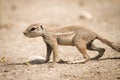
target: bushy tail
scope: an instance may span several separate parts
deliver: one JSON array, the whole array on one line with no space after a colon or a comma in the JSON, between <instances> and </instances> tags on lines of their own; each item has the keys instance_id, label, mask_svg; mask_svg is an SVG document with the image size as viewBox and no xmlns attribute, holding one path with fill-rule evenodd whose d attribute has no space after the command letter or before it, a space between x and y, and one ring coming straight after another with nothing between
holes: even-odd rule
<instances>
[{"instance_id":1,"label":"bushy tail","mask_svg":"<svg viewBox=\"0 0 120 80\"><path fill-rule=\"evenodd\" d=\"M120 44L119 46L114 43L109 41L110 40L105 39L98 35L97 38L97 39L111 47L113 49L119 52L120 52Z\"/></svg>"}]
</instances>

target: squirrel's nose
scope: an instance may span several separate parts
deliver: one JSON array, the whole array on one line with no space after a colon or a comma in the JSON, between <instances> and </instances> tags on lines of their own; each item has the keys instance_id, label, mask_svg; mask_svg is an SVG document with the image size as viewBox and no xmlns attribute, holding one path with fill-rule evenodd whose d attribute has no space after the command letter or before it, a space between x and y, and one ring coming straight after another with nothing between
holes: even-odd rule
<instances>
[{"instance_id":1,"label":"squirrel's nose","mask_svg":"<svg viewBox=\"0 0 120 80\"><path fill-rule=\"evenodd\" d=\"M24 32L22 33L25 35L28 33Z\"/></svg>"}]
</instances>

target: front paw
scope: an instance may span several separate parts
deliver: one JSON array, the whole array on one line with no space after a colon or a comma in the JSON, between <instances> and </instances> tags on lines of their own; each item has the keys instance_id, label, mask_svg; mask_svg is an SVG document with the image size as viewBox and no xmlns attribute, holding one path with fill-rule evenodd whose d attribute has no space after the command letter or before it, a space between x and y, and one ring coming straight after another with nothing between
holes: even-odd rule
<instances>
[{"instance_id":1,"label":"front paw","mask_svg":"<svg viewBox=\"0 0 120 80\"><path fill-rule=\"evenodd\" d=\"M68 62L63 60L63 59L61 59L57 62L60 63L65 63Z\"/></svg>"},{"instance_id":2,"label":"front paw","mask_svg":"<svg viewBox=\"0 0 120 80\"><path fill-rule=\"evenodd\" d=\"M45 63L48 63L49 61L50 60L45 60Z\"/></svg>"}]
</instances>

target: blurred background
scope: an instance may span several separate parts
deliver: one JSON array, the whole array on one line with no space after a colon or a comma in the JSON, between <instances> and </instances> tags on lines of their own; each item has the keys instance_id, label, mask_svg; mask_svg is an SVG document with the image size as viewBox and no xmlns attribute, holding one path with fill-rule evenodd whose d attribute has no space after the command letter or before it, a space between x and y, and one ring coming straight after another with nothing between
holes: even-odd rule
<instances>
[{"instance_id":1,"label":"blurred background","mask_svg":"<svg viewBox=\"0 0 120 80\"><path fill-rule=\"evenodd\" d=\"M11 63L16 63L23 62L31 60L30 56L41 56L45 57L46 53L46 47L41 37L31 39L27 38L23 35L23 31L31 24L36 23L41 23L46 24L48 28L61 27L67 26L70 25L82 25L90 29L91 29L104 37L114 42L119 43L120 43L120 0L0 0L0 64ZM59 49L59 56L63 58L65 60L72 60L81 58L82 60L82 55L78 52L76 48L72 47L68 47L60 46ZM120 56L117 52L113 51L112 49L105 45L101 44L101 42L96 40L95 44L100 46L106 48L106 54L101 58L114 57ZM4 72L0 74L0 78L4 80L8 79L9 80L10 76L5 77L3 76ZM88 53L91 57L95 56L98 52L92 52L88 51ZM70 79L74 80L78 80L75 78L76 79L70 77ZM0 67L2 72L2 69L4 69L4 67ZM10 79L14 80L16 78L14 77ZM53 80L57 80L56 78L53 78ZM26 78L24 77L23 79L27 79L27 76ZM114 79L114 77L113 77L109 79ZM62 80L62 78L58 79L58 80ZM109 77L107 76L106 80ZM109 62L107 63L111 63L113 62ZM103 63L100 64L104 64L104 61ZM120 65L119 61L118 64ZM115 68L117 65L116 63ZM107 65L106 70L108 67ZM33 80L35 77L34 75ZM119 67L116 68L119 69ZM60 73L59 70L58 73ZM88 78L91 76L87 77ZM49 76L48 79L49 80Z\"/></svg>"}]
</instances>

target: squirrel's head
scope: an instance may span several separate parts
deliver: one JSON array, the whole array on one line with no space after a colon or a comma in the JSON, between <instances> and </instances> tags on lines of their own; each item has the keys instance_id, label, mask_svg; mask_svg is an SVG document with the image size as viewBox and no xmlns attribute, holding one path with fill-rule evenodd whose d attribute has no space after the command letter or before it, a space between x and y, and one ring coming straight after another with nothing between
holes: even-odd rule
<instances>
[{"instance_id":1,"label":"squirrel's head","mask_svg":"<svg viewBox=\"0 0 120 80\"><path fill-rule=\"evenodd\" d=\"M26 37L32 37L30 38L35 37L42 36L45 32L45 30L42 24L38 23L39 24L33 24L28 27L23 33Z\"/></svg>"}]
</instances>

